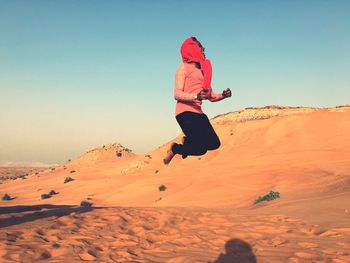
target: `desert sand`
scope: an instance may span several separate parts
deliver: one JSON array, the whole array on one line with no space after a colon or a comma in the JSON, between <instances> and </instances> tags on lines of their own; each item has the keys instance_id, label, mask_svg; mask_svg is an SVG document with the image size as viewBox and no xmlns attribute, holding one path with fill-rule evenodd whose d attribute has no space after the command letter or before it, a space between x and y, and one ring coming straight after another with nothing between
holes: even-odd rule
<instances>
[{"instance_id":1,"label":"desert sand","mask_svg":"<svg viewBox=\"0 0 350 263\"><path fill-rule=\"evenodd\" d=\"M250 108L217 116L211 121L221 140L221 147L202 156L191 156L185 159L177 155L167 167L162 163L162 159L171 142L181 142L181 135L144 155L139 155L117 143L103 146L90 150L81 156L55 168L28 175L27 179L7 180L0 183L0 195L8 194L14 199L0 202L0 262L79 262L84 261L107 262L269 262L350 262L350 107L320 108L270 106L263 108ZM280 193L280 198L255 204L255 200L272 190ZM79 207L81 200L92 202L93 207ZM52 191L58 192L47 199L41 199L41 195ZM65 177L72 177L73 181L64 184ZM162 184L166 190L159 191Z\"/></svg>"}]
</instances>

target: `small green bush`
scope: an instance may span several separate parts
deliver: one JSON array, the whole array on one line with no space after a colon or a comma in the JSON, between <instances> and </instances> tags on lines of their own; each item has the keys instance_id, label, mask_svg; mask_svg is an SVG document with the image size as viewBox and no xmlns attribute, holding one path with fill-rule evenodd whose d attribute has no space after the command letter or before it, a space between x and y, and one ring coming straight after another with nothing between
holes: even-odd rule
<instances>
[{"instance_id":1,"label":"small green bush","mask_svg":"<svg viewBox=\"0 0 350 263\"><path fill-rule=\"evenodd\" d=\"M3 197L2 196L2 200L7 201L11 200L14 198L10 198L12 197L6 193L5 193Z\"/></svg>"},{"instance_id":2,"label":"small green bush","mask_svg":"<svg viewBox=\"0 0 350 263\"><path fill-rule=\"evenodd\" d=\"M160 187L159 185L159 191L165 191L167 189L165 185L161 185Z\"/></svg>"},{"instance_id":3,"label":"small green bush","mask_svg":"<svg viewBox=\"0 0 350 263\"><path fill-rule=\"evenodd\" d=\"M275 199L280 198L280 193L278 192L270 191L269 193L263 196L259 196L255 201L255 204L259 203L263 201L271 201Z\"/></svg>"},{"instance_id":4,"label":"small green bush","mask_svg":"<svg viewBox=\"0 0 350 263\"><path fill-rule=\"evenodd\" d=\"M19 178L23 179L27 179L28 174L23 174L21 175L5 176L0 176L0 180L2 181L11 180L17 180Z\"/></svg>"},{"instance_id":5,"label":"small green bush","mask_svg":"<svg viewBox=\"0 0 350 263\"><path fill-rule=\"evenodd\" d=\"M80 204L81 207L91 207L92 206L92 202L90 202L86 200L82 200Z\"/></svg>"},{"instance_id":6,"label":"small green bush","mask_svg":"<svg viewBox=\"0 0 350 263\"><path fill-rule=\"evenodd\" d=\"M41 199L46 199L51 198L51 195L49 194L42 194L41 197Z\"/></svg>"},{"instance_id":7,"label":"small green bush","mask_svg":"<svg viewBox=\"0 0 350 263\"><path fill-rule=\"evenodd\" d=\"M68 183L69 182L74 181L74 179L70 177L66 177L64 181L64 183Z\"/></svg>"}]
</instances>

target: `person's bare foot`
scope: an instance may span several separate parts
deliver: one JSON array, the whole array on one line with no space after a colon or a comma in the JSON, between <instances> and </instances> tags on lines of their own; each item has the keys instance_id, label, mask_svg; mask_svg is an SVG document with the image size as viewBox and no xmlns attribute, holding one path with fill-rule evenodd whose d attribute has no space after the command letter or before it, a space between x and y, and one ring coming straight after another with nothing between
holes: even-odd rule
<instances>
[{"instance_id":1,"label":"person's bare foot","mask_svg":"<svg viewBox=\"0 0 350 263\"><path fill-rule=\"evenodd\" d=\"M175 146L175 143L172 143L170 146L170 148L167 152L166 156L165 157L163 160L164 164L167 165L170 163L172 159L175 155L175 153L173 153L172 148L174 144Z\"/></svg>"}]
</instances>

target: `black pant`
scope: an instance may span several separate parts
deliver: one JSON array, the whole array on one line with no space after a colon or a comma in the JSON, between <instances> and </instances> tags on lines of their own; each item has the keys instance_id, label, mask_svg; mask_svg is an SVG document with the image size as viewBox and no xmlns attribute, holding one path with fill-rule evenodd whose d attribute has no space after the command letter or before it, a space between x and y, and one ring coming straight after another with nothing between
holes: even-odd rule
<instances>
[{"instance_id":1,"label":"black pant","mask_svg":"<svg viewBox=\"0 0 350 263\"><path fill-rule=\"evenodd\" d=\"M208 117L204 114L187 111L176 116L176 119L185 135L185 140L184 144L175 144L172 149L173 152L177 154L181 154L184 159L188 155L192 155L197 156L205 154L209 150L213 150L219 148L221 143L217 135L209 121Z\"/></svg>"}]
</instances>

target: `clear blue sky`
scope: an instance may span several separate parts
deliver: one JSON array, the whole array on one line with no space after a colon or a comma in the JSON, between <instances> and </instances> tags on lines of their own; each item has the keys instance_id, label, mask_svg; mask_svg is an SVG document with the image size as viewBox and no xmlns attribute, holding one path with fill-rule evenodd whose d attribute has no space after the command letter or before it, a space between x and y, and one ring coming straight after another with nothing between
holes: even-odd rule
<instances>
[{"instance_id":1,"label":"clear blue sky","mask_svg":"<svg viewBox=\"0 0 350 263\"><path fill-rule=\"evenodd\" d=\"M144 153L168 141L178 135L181 131L174 117L175 102L173 98L174 74L180 60L179 47L186 37L195 36L202 42L213 65L213 87L216 93L228 87L232 88L233 98L215 103L204 102L203 108L209 117L250 106L261 106L274 104L295 106L299 105L324 107L350 103L350 1L285 1L281 0L271 1L150 1L88 1L31 1L1 0L0 8L0 161L36 161L59 163L76 157L92 147L114 142L119 142L137 153Z\"/></svg>"}]
</instances>

